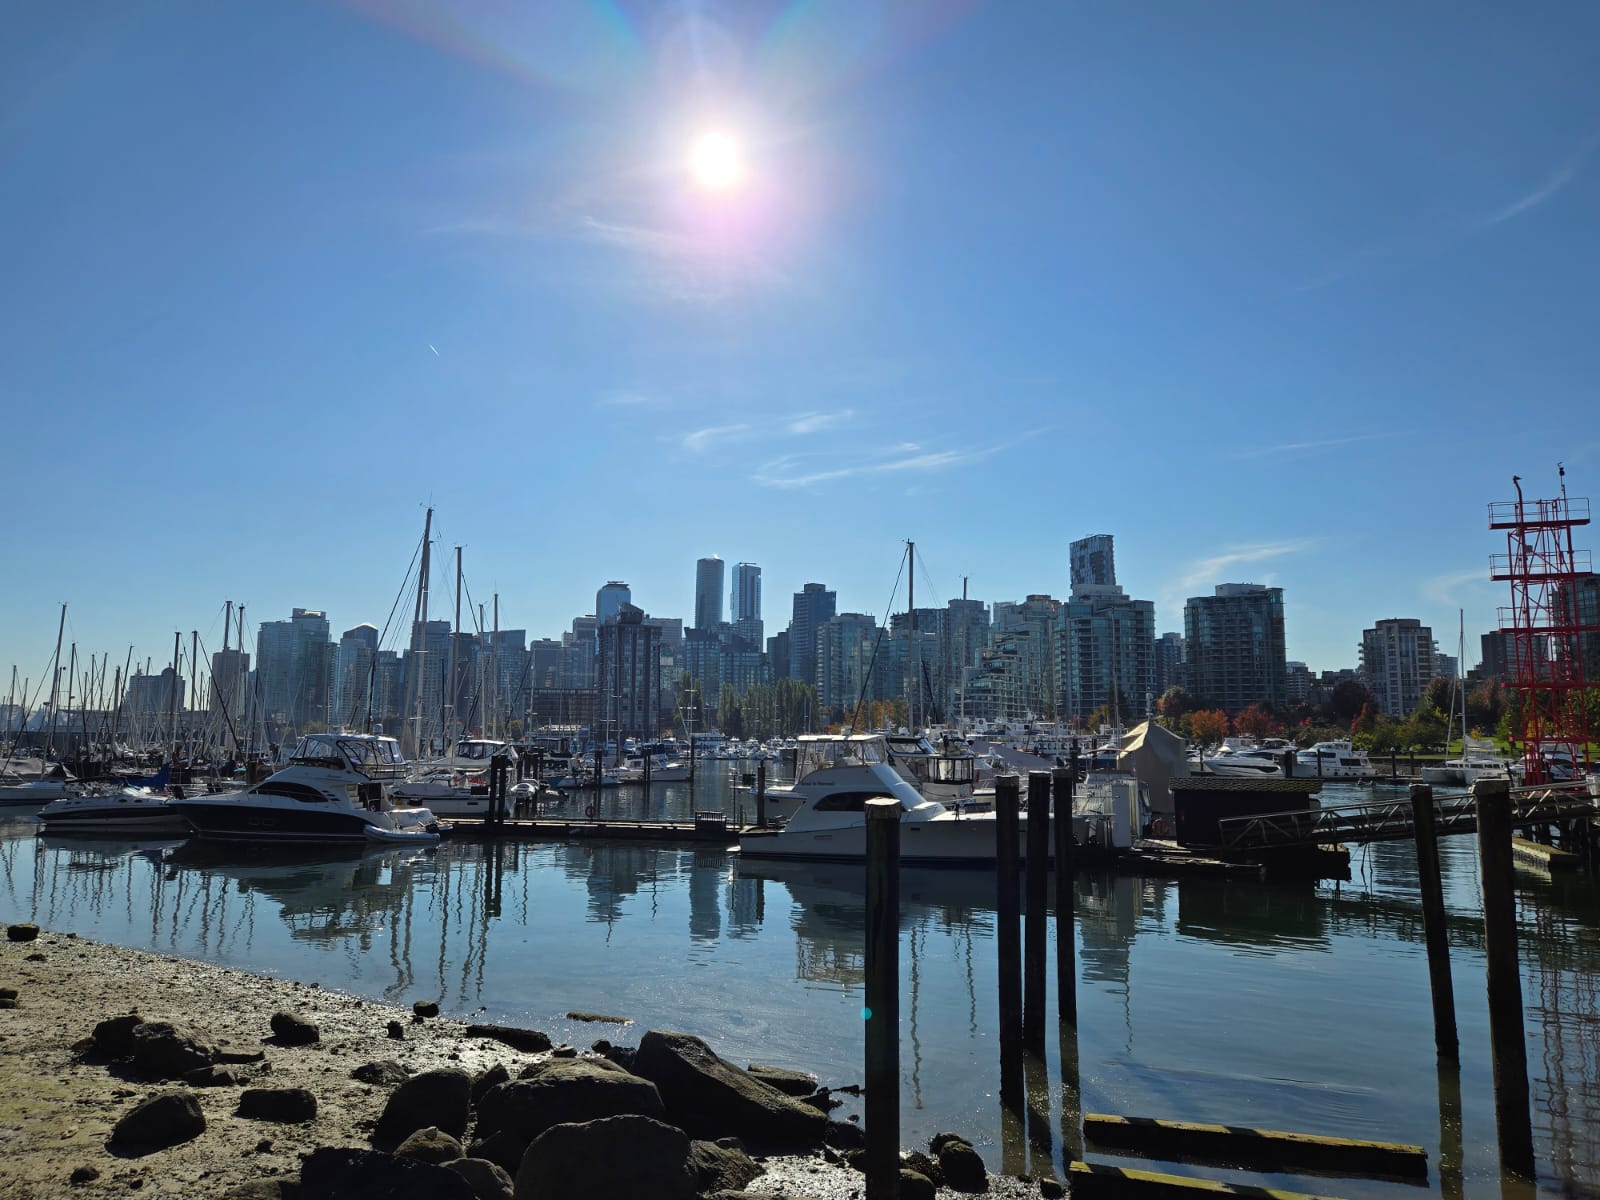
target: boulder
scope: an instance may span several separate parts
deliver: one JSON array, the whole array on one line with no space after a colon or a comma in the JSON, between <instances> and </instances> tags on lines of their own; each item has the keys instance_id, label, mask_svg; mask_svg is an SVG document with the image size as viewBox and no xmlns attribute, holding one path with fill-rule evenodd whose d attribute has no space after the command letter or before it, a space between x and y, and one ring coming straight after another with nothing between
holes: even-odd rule
<instances>
[{"instance_id":1,"label":"boulder","mask_svg":"<svg viewBox=\"0 0 1600 1200\"><path fill-rule=\"evenodd\" d=\"M696 1140L690 1143L689 1164L697 1179L697 1189L702 1193L729 1190L739 1190L763 1173L764 1169L739 1147L719 1145L710 1141Z\"/></svg>"},{"instance_id":2,"label":"boulder","mask_svg":"<svg viewBox=\"0 0 1600 1200\"><path fill-rule=\"evenodd\" d=\"M177 1079L191 1071L211 1066L217 1061L220 1052L217 1046L191 1024L165 1022L141 1022L131 1027L127 1038L128 1052L125 1056L134 1070L149 1079Z\"/></svg>"},{"instance_id":3,"label":"boulder","mask_svg":"<svg viewBox=\"0 0 1600 1200\"><path fill-rule=\"evenodd\" d=\"M499 1164L510 1173L516 1171L531 1140L558 1123L579 1123L620 1115L666 1116L662 1101L656 1086L601 1059L551 1061L539 1064L525 1077L499 1084L484 1093L478 1103L477 1140L471 1153Z\"/></svg>"},{"instance_id":4,"label":"boulder","mask_svg":"<svg viewBox=\"0 0 1600 1200\"><path fill-rule=\"evenodd\" d=\"M467 1157L456 1159L442 1165L461 1176L471 1185L478 1200L514 1200L514 1184L512 1176L496 1164L484 1159Z\"/></svg>"},{"instance_id":5,"label":"boulder","mask_svg":"<svg viewBox=\"0 0 1600 1200\"><path fill-rule=\"evenodd\" d=\"M669 1112L680 1118L689 1134L714 1138L726 1135L737 1136L758 1147L814 1147L822 1143L828 1120L821 1111L789 1096L717 1056L701 1039L685 1033L649 1031L642 1037L635 1060L636 1073L655 1083Z\"/></svg>"},{"instance_id":6,"label":"boulder","mask_svg":"<svg viewBox=\"0 0 1600 1200\"><path fill-rule=\"evenodd\" d=\"M14 923L7 926L6 932L8 940L12 942L31 942L39 936L40 928L36 924L28 923Z\"/></svg>"},{"instance_id":7,"label":"boulder","mask_svg":"<svg viewBox=\"0 0 1600 1200\"><path fill-rule=\"evenodd\" d=\"M908 1168L901 1168L899 1174L900 1178L899 1195L900 1200L936 1200L936 1186L927 1176Z\"/></svg>"},{"instance_id":8,"label":"boulder","mask_svg":"<svg viewBox=\"0 0 1600 1200\"><path fill-rule=\"evenodd\" d=\"M414 1015L426 1018L433 1018L439 1015L440 1007L437 1002L420 1000L413 1003L413 1009Z\"/></svg>"},{"instance_id":9,"label":"boulder","mask_svg":"<svg viewBox=\"0 0 1600 1200\"><path fill-rule=\"evenodd\" d=\"M864 1130L854 1122L829 1120L825 1141L827 1145L839 1150L864 1148L866 1143Z\"/></svg>"},{"instance_id":10,"label":"boulder","mask_svg":"<svg viewBox=\"0 0 1600 1200\"><path fill-rule=\"evenodd\" d=\"M351 1077L359 1082L377 1086L394 1087L404 1082L409 1076L408 1070L395 1060L380 1060L363 1064L351 1071Z\"/></svg>"},{"instance_id":11,"label":"boulder","mask_svg":"<svg viewBox=\"0 0 1600 1200\"><path fill-rule=\"evenodd\" d=\"M404 1140L394 1152L398 1156L412 1158L422 1161L442 1165L465 1155L460 1141L436 1127L431 1126L414 1132Z\"/></svg>"},{"instance_id":12,"label":"boulder","mask_svg":"<svg viewBox=\"0 0 1600 1200\"><path fill-rule=\"evenodd\" d=\"M221 1200L299 1200L302 1194L299 1177L290 1176L274 1176L251 1180L235 1186L222 1194Z\"/></svg>"},{"instance_id":13,"label":"boulder","mask_svg":"<svg viewBox=\"0 0 1600 1200\"><path fill-rule=\"evenodd\" d=\"M539 1031L489 1024L469 1024L465 1030L466 1037L494 1039L515 1049L530 1053L538 1053L550 1050L552 1043L547 1035Z\"/></svg>"},{"instance_id":14,"label":"boulder","mask_svg":"<svg viewBox=\"0 0 1600 1200\"><path fill-rule=\"evenodd\" d=\"M317 1113L317 1100L311 1092L302 1088L249 1088L241 1093L236 1115L244 1118L286 1123L298 1123L314 1119Z\"/></svg>"},{"instance_id":15,"label":"boulder","mask_svg":"<svg viewBox=\"0 0 1600 1200\"><path fill-rule=\"evenodd\" d=\"M592 1200L596 1197L649 1197L653 1200L693 1200L697 1193L696 1178L689 1164L689 1139L680 1129L645 1116L626 1115L577 1124L559 1124L545 1131L529 1145L515 1178L515 1200Z\"/></svg>"},{"instance_id":16,"label":"boulder","mask_svg":"<svg viewBox=\"0 0 1600 1200\"><path fill-rule=\"evenodd\" d=\"M301 1046L315 1044L320 1041L320 1032L315 1024L293 1013L281 1011L273 1014L270 1019L271 1032L279 1044L287 1046Z\"/></svg>"},{"instance_id":17,"label":"boulder","mask_svg":"<svg viewBox=\"0 0 1600 1200\"><path fill-rule=\"evenodd\" d=\"M318 1148L303 1161L301 1173L301 1200L351 1200L358 1197L377 1200L478 1200L471 1185L459 1174L437 1165L375 1151L338 1148Z\"/></svg>"},{"instance_id":18,"label":"boulder","mask_svg":"<svg viewBox=\"0 0 1600 1200\"><path fill-rule=\"evenodd\" d=\"M632 1114L663 1118L666 1112L655 1084L598 1059L546 1062L535 1074L495 1086L483 1095L479 1104L477 1132L481 1137L504 1130L530 1140L558 1123L581 1123L605 1117Z\"/></svg>"},{"instance_id":19,"label":"boulder","mask_svg":"<svg viewBox=\"0 0 1600 1200\"><path fill-rule=\"evenodd\" d=\"M958 1191L973 1193L987 1192L989 1180L983 1159L971 1145L963 1140L954 1139L945 1141L937 1152L937 1159L947 1186Z\"/></svg>"},{"instance_id":20,"label":"boulder","mask_svg":"<svg viewBox=\"0 0 1600 1200\"><path fill-rule=\"evenodd\" d=\"M394 1040L404 1040L405 1034L405 1030L403 1024L397 1020L390 1020L387 1025L387 1036Z\"/></svg>"},{"instance_id":21,"label":"boulder","mask_svg":"<svg viewBox=\"0 0 1600 1200\"><path fill-rule=\"evenodd\" d=\"M803 1072L781 1067L759 1064L749 1064L748 1071L751 1076L764 1082L793 1097L803 1097L813 1094L817 1089L816 1076Z\"/></svg>"},{"instance_id":22,"label":"boulder","mask_svg":"<svg viewBox=\"0 0 1600 1200\"><path fill-rule=\"evenodd\" d=\"M198 1102L191 1092L169 1091L152 1096L141 1102L116 1122L109 1140L113 1148L129 1151L150 1151L192 1140L205 1130L206 1124Z\"/></svg>"},{"instance_id":23,"label":"boulder","mask_svg":"<svg viewBox=\"0 0 1600 1200\"><path fill-rule=\"evenodd\" d=\"M433 1125L459 1139L465 1134L468 1125L471 1080L466 1071L458 1068L446 1068L424 1072L402 1082L390 1096L373 1135L374 1145L396 1146L414 1131Z\"/></svg>"},{"instance_id":24,"label":"boulder","mask_svg":"<svg viewBox=\"0 0 1600 1200\"><path fill-rule=\"evenodd\" d=\"M503 1063L496 1063L475 1077L470 1090L470 1098L474 1109L479 1107L485 1094L496 1086L509 1081L511 1077L509 1070Z\"/></svg>"},{"instance_id":25,"label":"boulder","mask_svg":"<svg viewBox=\"0 0 1600 1200\"><path fill-rule=\"evenodd\" d=\"M119 1059L129 1057L133 1052L132 1031L143 1023L143 1018L136 1013L101 1020L95 1025L91 1035L89 1053L111 1059Z\"/></svg>"}]
</instances>

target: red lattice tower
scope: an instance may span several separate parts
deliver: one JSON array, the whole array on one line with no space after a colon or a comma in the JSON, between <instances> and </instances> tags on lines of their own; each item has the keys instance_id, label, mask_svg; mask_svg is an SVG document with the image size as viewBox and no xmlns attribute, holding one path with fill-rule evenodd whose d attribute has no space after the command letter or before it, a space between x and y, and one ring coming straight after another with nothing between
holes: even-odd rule
<instances>
[{"instance_id":1,"label":"red lattice tower","mask_svg":"<svg viewBox=\"0 0 1600 1200\"><path fill-rule=\"evenodd\" d=\"M1499 610L1499 631L1511 634L1514 652L1510 672L1520 703L1519 739L1524 761L1524 781L1529 784L1549 782L1567 774L1567 764L1580 771L1587 727L1582 634L1600 632L1600 624L1585 623L1580 609L1578 580L1593 573L1589 551L1574 551L1572 529L1590 523L1589 499L1567 497L1563 468L1557 468L1561 479L1558 499L1524 500L1519 477L1513 476L1517 500L1489 504L1489 528L1507 531L1507 553L1491 555L1491 579L1509 582L1512 604Z\"/></svg>"}]
</instances>

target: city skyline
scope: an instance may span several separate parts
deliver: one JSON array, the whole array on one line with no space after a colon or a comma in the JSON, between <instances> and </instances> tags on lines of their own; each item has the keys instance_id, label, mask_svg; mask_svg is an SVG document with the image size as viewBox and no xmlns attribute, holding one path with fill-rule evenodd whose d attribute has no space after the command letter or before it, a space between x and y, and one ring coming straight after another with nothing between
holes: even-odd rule
<instances>
[{"instance_id":1,"label":"city skyline","mask_svg":"<svg viewBox=\"0 0 1600 1200\"><path fill-rule=\"evenodd\" d=\"M1427 1L1372 19L1367 10L1249 5L1233 13L1176 6L741 4L459 6L290 0L256 11L178 0L163 7L19 8L0 47L7 185L0 197L7 481L19 512L0 535L12 585L0 597L0 665L35 677L49 663L60 602L81 653L169 660L174 630L218 648L225 599L247 604L253 626L303 606L383 628L431 505L443 550L462 544L474 603L501 595L502 624L554 635L620 578L644 611L691 619L696 557L762 564L768 635L783 623L782 598L820 579L847 610L883 618L906 537L918 546L917 602L1070 595L1069 541L1111 531L1119 586L1154 605L1157 634L1181 629L1185 601L1234 581L1284 589L1286 653L1320 671L1353 665L1375 620L1418 619L1447 643L1463 608L1471 646L1508 597L1488 576L1490 502L1554 495L1559 460L1574 496L1600 495L1600 437L1591 432L1600 296L1600 8L1572 5L1525 11Z\"/></svg>"}]
</instances>

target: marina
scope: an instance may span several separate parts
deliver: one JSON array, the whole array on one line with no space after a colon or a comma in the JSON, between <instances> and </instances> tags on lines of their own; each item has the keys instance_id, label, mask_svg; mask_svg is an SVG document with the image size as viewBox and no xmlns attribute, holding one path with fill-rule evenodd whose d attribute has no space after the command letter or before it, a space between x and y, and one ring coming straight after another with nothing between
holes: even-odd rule
<instances>
[{"instance_id":1,"label":"marina","mask_svg":"<svg viewBox=\"0 0 1600 1200\"><path fill-rule=\"evenodd\" d=\"M865 899L859 865L761 860L732 853L725 835L690 844L654 844L615 834L695 825L693 813L717 809L729 828L749 799L739 770L701 771L695 785L608 789L565 801L575 831L590 803L610 835L532 841L462 832L432 848L262 847L41 835L31 817L13 813L0 826L0 904L45 926L119 944L261 972L401 1005L428 998L450 1013L545 1032L582 1047L595 1035L565 1013L583 1009L622 1013L641 1028L677 1028L705 1037L724 1056L814 1071L825 1086L861 1083ZM1050 1034L1041 1061L1026 1066L1030 1108L1049 1117L1016 1123L1001 1103L996 878L985 870L902 867L900 915L902 1136L908 1146L949 1128L972 1135L991 1170L1067 1177L1068 1163L1082 1156L1068 1112L1146 1114L1165 1120L1304 1130L1331 1137L1399 1141L1427 1149L1431 1187L1446 1196L1499 1195L1475 837L1439 840L1462 1051L1459 1075L1438 1066L1429 1039L1428 971L1415 854L1403 840L1352 847L1349 881L1271 883L1251 875L1163 878L1081 871L1074 884L1078 1019L1076 1050ZM1600 1182L1600 1047L1589 1014L1600 953L1588 933L1600 916L1592 875L1524 862L1519 919L1540 1193L1572 1195ZM1390 1195L1382 1182L1165 1165L1159 1169L1350 1197ZM1095 1161L1143 1168L1144 1160L1098 1151ZM1061 1063L1078 1064L1076 1095Z\"/></svg>"}]
</instances>

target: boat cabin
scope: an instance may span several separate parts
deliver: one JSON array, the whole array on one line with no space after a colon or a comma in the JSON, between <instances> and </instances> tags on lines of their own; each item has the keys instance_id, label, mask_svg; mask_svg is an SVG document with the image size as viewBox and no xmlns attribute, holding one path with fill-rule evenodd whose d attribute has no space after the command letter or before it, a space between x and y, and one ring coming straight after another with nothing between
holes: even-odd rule
<instances>
[{"instance_id":1,"label":"boat cabin","mask_svg":"<svg viewBox=\"0 0 1600 1200\"><path fill-rule=\"evenodd\" d=\"M373 780L402 779L406 773L407 765L395 738L372 735L321 733L302 736L291 754L290 765L310 766L333 770L349 770Z\"/></svg>"}]
</instances>

